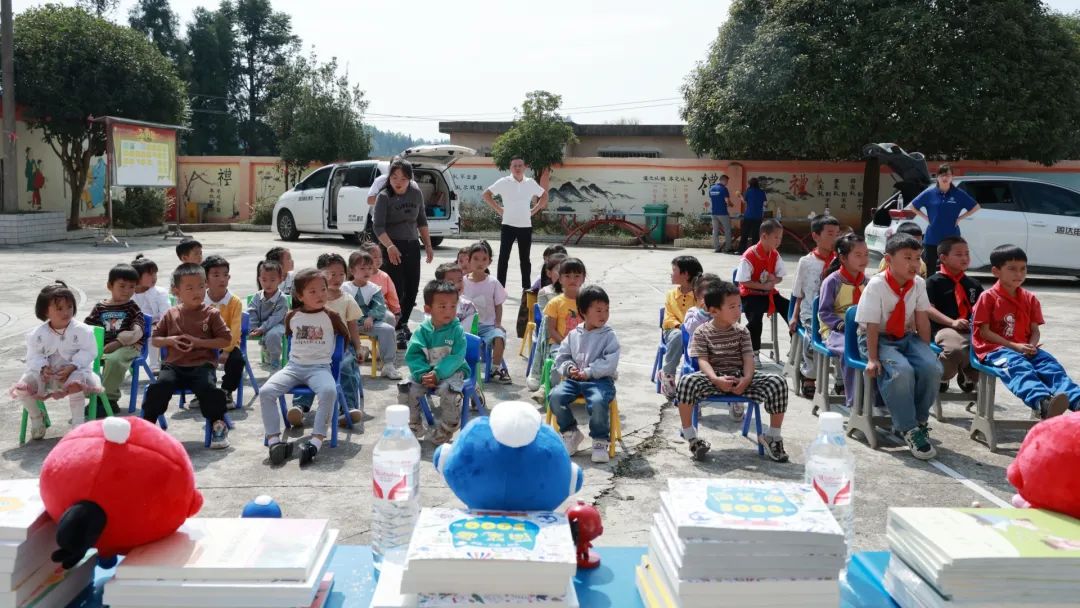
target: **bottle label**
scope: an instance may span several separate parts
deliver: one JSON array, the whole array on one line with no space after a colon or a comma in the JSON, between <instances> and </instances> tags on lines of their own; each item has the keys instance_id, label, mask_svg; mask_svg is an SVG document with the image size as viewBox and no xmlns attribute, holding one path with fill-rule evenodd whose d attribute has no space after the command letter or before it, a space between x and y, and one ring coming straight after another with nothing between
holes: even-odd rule
<instances>
[{"instance_id":1,"label":"bottle label","mask_svg":"<svg viewBox=\"0 0 1080 608\"><path fill-rule=\"evenodd\" d=\"M412 498L413 481L409 473L401 473L401 468L397 467L382 468L373 466L373 494L375 498L397 501L405 501Z\"/></svg>"},{"instance_id":2,"label":"bottle label","mask_svg":"<svg viewBox=\"0 0 1080 608\"><path fill-rule=\"evenodd\" d=\"M812 487L828 506L846 506L851 504L852 494L852 483L849 477L838 471L816 471L812 478Z\"/></svg>"}]
</instances>

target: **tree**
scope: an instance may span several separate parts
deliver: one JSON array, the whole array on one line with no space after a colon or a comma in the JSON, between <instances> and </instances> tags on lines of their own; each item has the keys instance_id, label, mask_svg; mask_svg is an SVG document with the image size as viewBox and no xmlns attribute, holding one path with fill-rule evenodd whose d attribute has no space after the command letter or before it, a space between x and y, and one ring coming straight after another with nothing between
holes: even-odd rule
<instances>
[{"instance_id":1,"label":"tree","mask_svg":"<svg viewBox=\"0 0 1080 608\"><path fill-rule=\"evenodd\" d=\"M892 140L936 158L1027 159L1048 164L1080 153L1080 113L1080 47L1040 2L1033 0L916 0L900 3L890 0L735 0L705 60L690 74L683 89L689 144L697 153L726 158L833 160L857 158L863 143Z\"/></svg>"},{"instance_id":2,"label":"tree","mask_svg":"<svg viewBox=\"0 0 1080 608\"><path fill-rule=\"evenodd\" d=\"M187 61L190 65L189 90L191 97L191 131L183 140L184 153L192 155L234 155L240 153L239 136L239 121L235 105L238 98L239 77L236 36L233 27L232 5L224 2L217 12L200 7L195 9L192 21L188 24L185 46L188 52Z\"/></svg>"},{"instance_id":3,"label":"tree","mask_svg":"<svg viewBox=\"0 0 1080 608\"><path fill-rule=\"evenodd\" d=\"M172 11L168 0L138 0L137 4L130 9L128 18L130 27L146 36L158 49L165 56L174 62L181 77L187 77L191 67L187 64L186 48L183 41L179 36L179 20L176 13Z\"/></svg>"},{"instance_id":4,"label":"tree","mask_svg":"<svg viewBox=\"0 0 1080 608\"><path fill-rule=\"evenodd\" d=\"M503 171L508 170L511 159L515 156L521 156L532 169L537 179L549 168L562 162L565 146L577 141L572 126L557 113L562 101L561 96L539 90L528 93L517 118L512 127L495 140L492 147L492 155L497 167Z\"/></svg>"},{"instance_id":5,"label":"tree","mask_svg":"<svg viewBox=\"0 0 1080 608\"><path fill-rule=\"evenodd\" d=\"M111 115L127 118L175 124L181 122L185 111L185 89L170 62L136 31L114 24L79 9L50 4L26 10L15 19L14 58L17 66L15 83L28 127L39 130L62 162L67 182L71 185L69 229L79 229L80 199L87 180L91 158L105 153L105 133L101 123L90 123L89 118Z\"/></svg>"},{"instance_id":6,"label":"tree","mask_svg":"<svg viewBox=\"0 0 1080 608\"><path fill-rule=\"evenodd\" d=\"M288 175L291 170L318 161L326 162L355 160L367 158L370 143L362 121L367 102L358 86L350 85L347 74L340 74L336 58L322 65L313 54L308 58L296 57L281 69L272 91L274 100L268 109L268 120L281 147L281 157Z\"/></svg>"},{"instance_id":7,"label":"tree","mask_svg":"<svg viewBox=\"0 0 1080 608\"><path fill-rule=\"evenodd\" d=\"M371 144L370 156L380 157L393 156L413 146L433 144L445 144L450 142L446 139L428 140L414 137L408 134L389 131L383 131L368 124L366 128Z\"/></svg>"},{"instance_id":8,"label":"tree","mask_svg":"<svg viewBox=\"0 0 1080 608\"><path fill-rule=\"evenodd\" d=\"M272 155L278 152L272 129L266 121L266 113L271 101L271 89L278 70L287 64L289 59L298 49L299 39L291 33L291 19L288 14L273 11L269 0L236 0L234 19L238 52L239 86L236 106L241 122L239 132L243 152L248 155Z\"/></svg>"},{"instance_id":9,"label":"tree","mask_svg":"<svg viewBox=\"0 0 1080 608\"><path fill-rule=\"evenodd\" d=\"M107 14L114 10L119 3L119 0L76 0L76 6L99 17L103 17Z\"/></svg>"}]
</instances>

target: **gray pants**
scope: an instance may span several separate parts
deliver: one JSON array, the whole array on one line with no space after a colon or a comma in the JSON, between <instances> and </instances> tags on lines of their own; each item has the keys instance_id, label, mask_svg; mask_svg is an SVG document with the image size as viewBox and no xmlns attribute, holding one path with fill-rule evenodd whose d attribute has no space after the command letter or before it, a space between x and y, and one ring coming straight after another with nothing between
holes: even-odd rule
<instances>
[{"instance_id":1,"label":"gray pants","mask_svg":"<svg viewBox=\"0 0 1080 608\"><path fill-rule=\"evenodd\" d=\"M730 215L712 215L712 242L714 250L729 250L733 248L734 243L732 239L732 227ZM720 225L723 225L724 243L722 248L719 240Z\"/></svg>"},{"instance_id":2,"label":"gray pants","mask_svg":"<svg viewBox=\"0 0 1080 608\"><path fill-rule=\"evenodd\" d=\"M268 362L274 365L280 365L281 358L283 347L283 338L285 334L285 327L283 323L272 327L266 331L262 338L262 348L266 351Z\"/></svg>"},{"instance_id":3,"label":"gray pants","mask_svg":"<svg viewBox=\"0 0 1080 608\"><path fill-rule=\"evenodd\" d=\"M394 326L384 322L378 322L373 324L371 330L365 331L361 325L359 334L374 336L378 343L380 365L384 366L389 365L391 366L395 365L397 350L396 334Z\"/></svg>"},{"instance_id":4,"label":"gray pants","mask_svg":"<svg viewBox=\"0 0 1080 608\"><path fill-rule=\"evenodd\" d=\"M432 393L440 398L439 402L441 414L433 439L437 439L439 443L447 441L451 438L460 425L461 413L461 401L465 376L462 372L458 372L439 383ZM407 384L399 384L399 396L403 395L407 400L406 404L410 409L410 427L416 435L422 430L422 416L419 399L428 394L429 390L421 384L411 381ZM429 406L434 404L429 400Z\"/></svg>"},{"instance_id":5,"label":"gray pants","mask_svg":"<svg viewBox=\"0 0 1080 608\"><path fill-rule=\"evenodd\" d=\"M812 314L802 314L802 308L800 308L800 322L807 332L807 339L804 340L802 358L800 368L802 375L809 379L814 379L813 352L811 346L810 328L812 327Z\"/></svg>"},{"instance_id":6,"label":"gray pants","mask_svg":"<svg viewBox=\"0 0 1080 608\"><path fill-rule=\"evenodd\" d=\"M665 331L664 338L666 345L666 351L662 367L663 373L670 375L676 375L683 353L684 348L681 330L679 327Z\"/></svg>"},{"instance_id":7,"label":"gray pants","mask_svg":"<svg viewBox=\"0 0 1080 608\"><path fill-rule=\"evenodd\" d=\"M272 375L260 389L260 407L266 436L274 436L281 433L281 415L278 403L279 398L298 385L307 385L315 395L318 403L312 435L326 437L329 423L335 411L337 395L336 382L331 372L330 364L302 365L289 362L286 366Z\"/></svg>"}]
</instances>

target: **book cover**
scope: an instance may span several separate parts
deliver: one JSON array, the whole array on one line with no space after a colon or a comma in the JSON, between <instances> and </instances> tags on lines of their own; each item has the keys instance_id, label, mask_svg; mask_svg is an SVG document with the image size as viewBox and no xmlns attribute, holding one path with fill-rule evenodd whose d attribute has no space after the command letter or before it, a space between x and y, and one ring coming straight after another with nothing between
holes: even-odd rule
<instances>
[{"instance_id":1,"label":"book cover","mask_svg":"<svg viewBox=\"0 0 1080 608\"><path fill-rule=\"evenodd\" d=\"M430 560L442 560L468 562L491 560L537 563L569 564L576 567L575 550L566 514L553 512L486 512L439 508L422 509L410 543L407 558L409 564Z\"/></svg>"},{"instance_id":2,"label":"book cover","mask_svg":"<svg viewBox=\"0 0 1080 608\"><path fill-rule=\"evenodd\" d=\"M314 599L308 608L323 608L325 605L333 588L334 576L333 572L327 572L324 576L319 586L318 590Z\"/></svg>"},{"instance_id":3,"label":"book cover","mask_svg":"<svg viewBox=\"0 0 1080 608\"><path fill-rule=\"evenodd\" d=\"M239 518L195 518L187 520L173 535L159 541L139 547L130 552L117 569L115 579L122 580L249 581L269 581L274 580L305 581L310 577L317 558L327 540L329 530L327 520Z\"/></svg>"},{"instance_id":4,"label":"book cover","mask_svg":"<svg viewBox=\"0 0 1080 608\"><path fill-rule=\"evenodd\" d=\"M17 602L15 597L7 598L3 604L4 608L49 608L66 606L91 583L97 559L96 551L90 550L84 558L73 568L66 570L58 564L45 565L50 574L28 593L24 595L18 591L3 595L19 596Z\"/></svg>"},{"instance_id":5,"label":"book cover","mask_svg":"<svg viewBox=\"0 0 1080 608\"><path fill-rule=\"evenodd\" d=\"M753 538L763 533L780 532L789 533L792 540L799 536L819 537L823 543L843 543L843 535L839 525L820 497L808 486L798 483L755 480L713 479L670 479L667 493L661 493L662 507L676 527L679 537L685 540L699 538L728 540Z\"/></svg>"},{"instance_id":6,"label":"book cover","mask_svg":"<svg viewBox=\"0 0 1080 608\"><path fill-rule=\"evenodd\" d=\"M38 479L25 479L0 480L0 541L25 541L29 536L31 531L49 519L40 496Z\"/></svg>"},{"instance_id":7,"label":"book cover","mask_svg":"<svg viewBox=\"0 0 1080 608\"><path fill-rule=\"evenodd\" d=\"M1075 559L1080 566L1080 521L1058 513L1035 509L993 508L894 508L889 511L889 527L899 534L914 534L942 552L950 560L1049 559L1066 561Z\"/></svg>"},{"instance_id":8,"label":"book cover","mask_svg":"<svg viewBox=\"0 0 1080 608\"><path fill-rule=\"evenodd\" d=\"M555 595L521 595L460 593L456 594L442 593L403 593L401 589L403 570L399 565L384 562L369 608L443 608L455 606L483 606L487 608L497 608L501 606L517 607L527 605L551 608L563 607L578 608L578 602L573 580L569 580L565 594Z\"/></svg>"}]
</instances>

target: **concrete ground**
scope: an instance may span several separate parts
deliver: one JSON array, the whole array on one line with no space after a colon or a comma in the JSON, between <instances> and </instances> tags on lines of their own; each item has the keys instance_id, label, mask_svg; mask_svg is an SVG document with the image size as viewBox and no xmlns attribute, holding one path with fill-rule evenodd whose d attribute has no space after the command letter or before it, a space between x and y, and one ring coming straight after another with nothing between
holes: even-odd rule
<instances>
[{"instance_id":1,"label":"concrete ground","mask_svg":"<svg viewBox=\"0 0 1080 608\"><path fill-rule=\"evenodd\" d=\"M603 286L612 298L611 323L623 344L618 393L624 440L611 464L592 465L585 451L574 460L585 469L585 486L579 497L601 507L605 524L604 545L645 545L652 514L658 510L658 495L670 477L727 477L802 480L805 447L816 434L817 419L811 415L809 402L792 394L783 431L792 462L780 465L758 456L751 442L741 437L725 410L706 411L701 432L714 446L706 462L691 461L685 442L677 437L677 411L656 394L648 378L658 340L657 311L669 286L670 260L681 253L697 255L707 270L729 277L737 257L698 250L572 247L571 252L585 261L589 281ZM230 414L236 425L229 450L211 451L202 447L202 424L196 412L171 408L169 432L183 442L194 463L198 485L206 499L202 516L235 517L250 498L263 493L276 497L287 516L325 517L342 530L341 544L364 544L370 540L370 453L381 431L384 407L397 401L394 382L365 377L366 409L373 417L363 434L342 433L337 449L324 448L315 465L301 471L294 460L278 468L269 466L256 402L248 391L246 409ZM1004 474L1023 434L1007 433L996 455L967 437L970 418L961 404L946 404L947 423L932 421L934 439L940 442L938 459L932 463L917 462L904 448L887 443L875 452L859 441L850 442L856 458L856 549L883 549L886 514L889 506L969 506L974 500L988 506L1013 494ZM161 285L167 285L168 272L175 265L174 240L148 237L131 240L131 249L96 248L86 241L0 249L5 289L0 290L0 387L14 383L24 368L25 332L38 323L32 312L35 295L45 285L59 278L78 290L80 314L88 312L93 302L104 297L107 269L142 252L162 266ZM43 458L67 428L65 403L50 403L55 424L44 440L17 446L19 407L10 401L0 411L0 427L10 429L0 435L0 475L8 478L37 476ZM1080 369L1080 350L1074 348L1079 332L1069 316L1070 302L1075 302L1076 282L1069 280L1032 280L1028 286L1040 297L1048 326L1043 333L1044 344L1072 370ZM232 263L233 291L244 296L255 291L255 265L269 247L283 244L262 233L221 232L197 234L206 254L222 254ZM529 397L524 385L525 359L517 356L519 341L512 337L507 349L514 386L486 386L488 403ZM305 239L289 244L299 269L313 263L318 253L349 250L341 239ZM460 504L427 463L420 470L424 506L451 506ZM999 416L1026 417L1028 412L1008 391L998 387ZM452 261L463 242L450 240L437 250L435 264L423 266L424 282L432 277L437 262ZM507 304L506 319L514 319L520 299L515 293ZM517 277L516 254L511 257L510 277ZM422 454L428 463L433 449L426 443ZM536 267L542 246L533 252ZM261 382L268 374L255 368ZM785 256L793 269L796 257Z\"/></svg>"}]
</instances>

